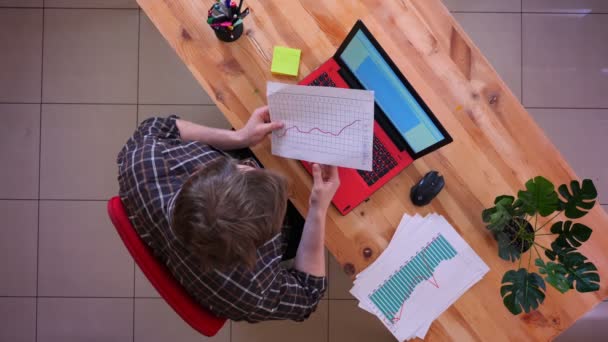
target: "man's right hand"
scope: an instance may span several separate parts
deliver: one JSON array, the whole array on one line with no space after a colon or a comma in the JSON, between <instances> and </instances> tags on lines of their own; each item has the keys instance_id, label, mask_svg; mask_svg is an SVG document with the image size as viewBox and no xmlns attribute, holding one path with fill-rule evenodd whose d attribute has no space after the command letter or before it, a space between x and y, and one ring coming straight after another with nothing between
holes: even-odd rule
<instances>
[{"instance_id":1,"label":"man's right hand","mask_svg":"<svg viewBox=\"0 0 608 342\"><path fill-rule=\"evenodd\" d=\"M321 165L314 163L312 166L313 176L314 182L310 197L310 205L311 209L321 210L325 211L329 206L333 197L335 194L340 184L340 180L339 178L337 166L331 166Z\"/></svg>"}]
</instances>

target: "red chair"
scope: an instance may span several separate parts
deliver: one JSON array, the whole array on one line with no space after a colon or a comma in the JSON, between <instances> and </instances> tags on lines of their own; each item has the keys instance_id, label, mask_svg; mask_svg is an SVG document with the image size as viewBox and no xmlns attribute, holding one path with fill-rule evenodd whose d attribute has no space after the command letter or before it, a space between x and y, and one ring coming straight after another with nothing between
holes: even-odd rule
<instances>
[{"instance_id":1,"label":"red chair","mask_svg":"<svg viewBox=\"0 0 608 342\"><path fill-rule=\"evenodd\" d=\"M108 203L108 213L113 223L123 242L144 274L161 296L174 310L180 317L194 329L206 336L210 337L215 335L223 326L226 320L215 316L205 309L200 306L188 295L184 289L173 277L167 268L158 262L136 232L128 218L126 211L119 197L114 197Z\"/></svg>"}]
</instances>

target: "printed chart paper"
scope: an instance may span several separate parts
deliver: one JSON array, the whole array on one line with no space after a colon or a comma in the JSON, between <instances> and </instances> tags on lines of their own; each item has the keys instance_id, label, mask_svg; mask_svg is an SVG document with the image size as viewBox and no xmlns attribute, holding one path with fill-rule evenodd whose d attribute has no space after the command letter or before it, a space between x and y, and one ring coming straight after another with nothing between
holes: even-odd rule
<instances>
[{"instance_id":1,"label":"printed chart paper","mask_svg":"<svg viewBox=\"0 0 608 342\"><path fill-rule=\"evenodd\" d=\"M489 271L488 267L445 219L438 214L431 214L425 217L405 215L386 250L367 268L358 274L350 292L360 301L359 307L377 316L399 341L411 339L415 337L424 338L434 320L446 310L461 296L479 281Z\"/></svg>"},{"instance_id":2,"label":"printed chart paper","mask_svg":"<svg viewBox=\"0 0 608 342\"><path fill-rule=\"evenodd\" d=\"M374 95L373 91L324 87L315 87L290 85L273 82L268 82L267 89L268 102L272 121L283 121L286 127L272 133L272 153L283 157L368 171L372 171L374 112Z\"/></svg>"}]
</instances>

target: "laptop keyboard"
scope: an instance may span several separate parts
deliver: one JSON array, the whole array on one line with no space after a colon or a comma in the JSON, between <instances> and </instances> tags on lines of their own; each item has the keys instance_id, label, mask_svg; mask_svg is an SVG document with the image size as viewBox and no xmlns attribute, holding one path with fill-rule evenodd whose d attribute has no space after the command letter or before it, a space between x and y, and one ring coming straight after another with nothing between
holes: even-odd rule
<instances>
[{"instance_id":1,"label":"laptop keyboard","mask_svg":"<svg viewBox=\"0 0 608 342\"><path fill-rule=\"evenodd\" d=\"M323 72L315 79L308 84L310 86L321 86L332 87L336 87L336 85L332 79L331 79L327 73L328 72Z\"/></svg>"},{"instance_id":2,"label":"laptop keyboard","mask_svg":"<svg viewBox=\"0 0 608 342\"><path fill-rule=\"evenodd\" d=\"M374 184L391 170L397 166L397 162L390 154L384 145L380 141L377 137L374 136L373 147L373 171L364 171L358 170L358 172L368 185L370 186Z\"/></svg>"},{"instance_id":3,"label":"laptop keyboard","mask_svg":"<svg viewBox=\"0 0 608 342\"><path fill-rule=\"evenodd\" d=\"M370 186L374 184L392 169L397 166L397 161L393 158L385 147L376 136L374 136L373 147L373 169L371 172L358 170L358 172L368 185ZM319 86L336 87L336 85L326 72L322 72L316 79L307 84L310 86Z\"/></svg>"}]
</instances>

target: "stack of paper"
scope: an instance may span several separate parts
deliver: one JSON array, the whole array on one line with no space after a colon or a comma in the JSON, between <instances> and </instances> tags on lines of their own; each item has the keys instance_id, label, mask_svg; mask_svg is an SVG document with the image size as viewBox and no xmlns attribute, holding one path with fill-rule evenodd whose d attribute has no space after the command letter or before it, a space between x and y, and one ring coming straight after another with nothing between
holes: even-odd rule
<instances>
[{"instance_id":1,"label":"stack of paper","mask_svg":"<svg viewBox=\"0 0 608 342\"><path fill-rule=\"evenodd\" d=\"M452 305L460 296L476 283L489 271L488 267L442 216L434 214L425 217L404 215L389 245L373 264L357 275L354 285L350 292L360 301L359 306L365 310L377 316L400 342L415 337L424 338L433 321Z\"/></svg>"}]
</instances>

